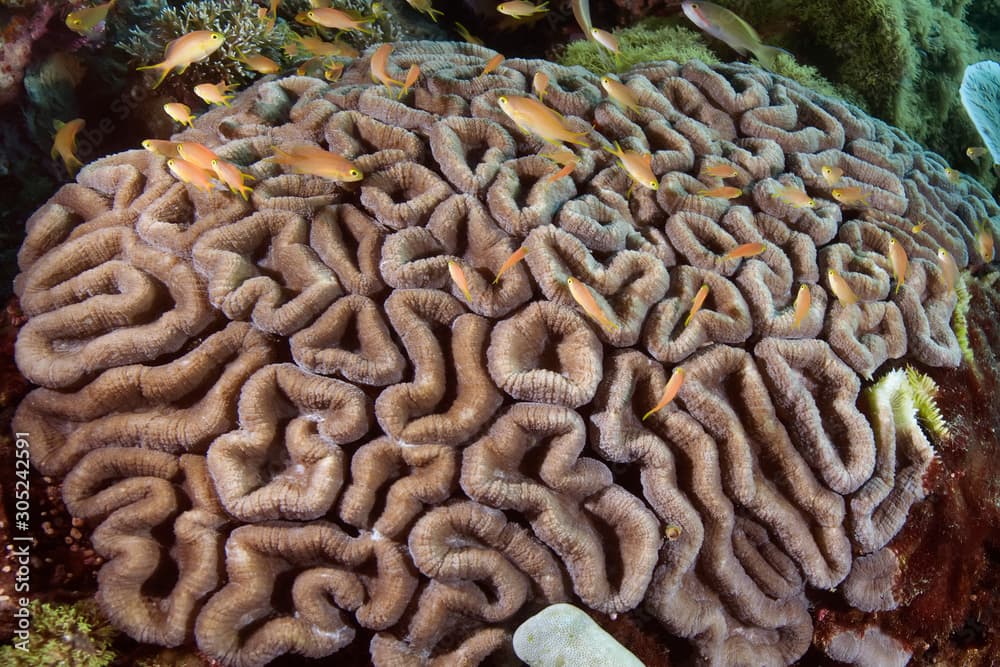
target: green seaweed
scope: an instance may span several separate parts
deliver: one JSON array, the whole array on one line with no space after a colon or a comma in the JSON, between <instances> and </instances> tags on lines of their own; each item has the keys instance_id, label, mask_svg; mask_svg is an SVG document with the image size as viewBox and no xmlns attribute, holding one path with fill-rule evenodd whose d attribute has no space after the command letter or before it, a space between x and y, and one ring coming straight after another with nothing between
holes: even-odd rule
<instances>
[{"instance_id":1,"label":"green seaweed","mask_svg":"<svg viewBox=\"0 0 1000 667\"><path fill-rule=\"evenodd\" d=\"M25 667L58 665L64 667L102 667L111 663L117 657L110 644L118 633L101 614L94 600L82 600L73 604L43 603L33 600L28 606L31 616L31 626L26 651L11 645L0 647L0 665L20 665Z\"/></svg>"},{"instance_id":2,"label":"green seaweed","mask_svg":"<svg viewBox=\"0 0 1000 667\"><path fill-rule=\"evenodd\" d=\"M957 303L952 319L952 326L964 359L968 363L972 365L974 361L974 355L968 337L967 317L971 296L965 285L965 274L962 274L956 284Z\"/></svg>"},{"instance_id":3,"label":"green seaweed","mask_svg":"<svg viewBox=\"0 0 1000 667\"><path fill-rule=\"evenodd\" d=\"M948 434L948 428L935 400L938 390L937 384L927 375L908 365L905 370L910 393L914 407L920 420L928 430L939 438L946 438Z\"/></svg>"}]
</instances>

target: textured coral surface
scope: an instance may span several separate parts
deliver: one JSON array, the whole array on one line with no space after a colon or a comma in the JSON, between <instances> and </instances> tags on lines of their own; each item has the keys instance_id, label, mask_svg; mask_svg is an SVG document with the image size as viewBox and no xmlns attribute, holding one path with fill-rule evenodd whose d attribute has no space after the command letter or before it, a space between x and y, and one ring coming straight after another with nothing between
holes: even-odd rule
<instances>
[{"instance_id":1,"label":"textured coral surface","mask_svg":"<svg viewBox=\"0 0 1000 667\"><path fill-rule=\"evenodd\" d=\"M365 58L334 85L303 76L264 80L180 136L203 143L256 177L250 202L221 191L203 193L174 180L158 155L132 150L89 165L30 219L16 289L27 316L15 349L20 369L38 387L20 404L14 427L32 434L33 463L45 475L64 476L65 505L93 528L93 546L103 559L98 599L115 624L140 641L176 646L188 642L229 665L259 665L288 652L315 657L367 647L374 664L474 664L509 651L511 629L545 604L566 600L612 618L640 613L714 664L789 665L808 651L815 635L808 594L840 587L846 606L872 613L897 606L899 559L889 544L923 496L935 449L931 436L901 410L897 393L868 394L864 388L898 359L927 367L958 367L962 355L950 322L957 301L935 259L942 247L963 267L978 266L976 222L1000 218L997 204L974 181L949 182L942 159L856 109L749 66L660 63L623 75L642 107L626 113L605 99L595 75L541 61L508 60L491 75L478 76L491 51L468 45L397 43L388 68L397 79L418 62L424 77L402 101L369 81ZM548 180L560 167L540 155L550 147L517 128L497 107L497 97L527 94L537 70L551 79L546 99L588 143L570 177ZM316 144L351 158L366 177L350 185L297 173L268 159L275 145ZM907 653L891 636L859 630L816 638L831 655ZM626 150L650 152L658 190L637 187L604 147L616 140ZM837 204L821 171L824 164L844 169L843 186L863 187L871 206ZM702 169L732 164L742 196L729 201L697 194L720 183ZM618 327L603 327L578 305L566 287L569 276L581 282ZM676 365L687 375L676 401L644 421ZM894 238L911 260L905 283L898 290L887 255ZM831 268L843 276L862 301L843 306L828 288ZM782 185L803 186L817 203L799 209L774 196ZM794 324L793 300L804 283L813 299L800 327ZM724 257L739 244L765 242L765 252L745 260ZM700 285L711 287L704 309L683 325ZM472 300L449 278L449 261L464 270ZM522 245L527 258L494 281L501 264Z\"/></svg>"}]
</instances>

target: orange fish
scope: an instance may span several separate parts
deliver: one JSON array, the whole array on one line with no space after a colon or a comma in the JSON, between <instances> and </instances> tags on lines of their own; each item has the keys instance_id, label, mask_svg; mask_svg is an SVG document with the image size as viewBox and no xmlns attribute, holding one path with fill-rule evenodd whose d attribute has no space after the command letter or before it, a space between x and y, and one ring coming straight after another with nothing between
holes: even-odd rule
<instances>
[{"instance_id":1,"label":"orange fish","mask_svg":"<svg viewBox=\"0 0 1000 667\"><path fill-rule=\"evenodd\" d=\"M707 284L703 284L694 297L692 306L687 317L684 322L684 326L687 326L695 315L702 307L709 293L709 287Z\"/></svg>"},{"instance_id":2,"label":"orange fish","mask_svg":"<svg viewBox=\"0 0 1000 667\"><path fill-rule=\"evenodd\" d=\"M564 165L547 179L547 182L552 182L560 179L572 173L576 166L576 162L569 162Z\"/></svg>"},{"instance_id":3,"label":"orange fish","mask_svg":"<svg viewBox=\"0 0 1000 667\"><path fill-rule=\"evenodd\" d=\"M700 173L701 176L708 176L722 178L729 178L736 177L738 173L737 169L731 165L723 164L715 164L713 165L705 166Z\"/></svg>"},{"instance_id":4,"label":"orange fish","mask_svg":"<svg viewBox=\"0 0 1000 667\"><path fill-rule=\"evenodd\" d=\"M923 221L915 225L911 228L912 234L918 234L922 231L927 222Z\"/></svg>"},{"instance_id":5,"label":"orange fish","mask_svg":"<svg viewBox=\"0 0 1000 667\"><path fill-rule=\"evenodd\" d=\"M421 71L419 65L415 64L412 64L408 71L399 94L398 94L397 99L402 99L410 87L414 85L420 75Z\"/></svg>"},{"instance_id":6,"label":"orange fish","mask_svg":"<svg viewBox=\"0 0 1000 667\"><path fill-rule=\"evenodd\" d=\"M870 205L866 198L871 194L858 186L849 186L847 187L833 189L831 193L834 198L842 204L849 205L860 203L866 205Z\"/></svg>"},{"instance_id":7,"label":"orange fish","mask_svg":"<svg viewBox=\"0 0 1000 667\"><path fill-rule=\"evenodd\" d=\"M547 87L549 83L549 77L543 72L536 72L533 78L533 89L540 101L542 101L547 90Z\"/></svg>"},{"instance_id":8,"label":"orange fish","mask_svg":"<svg viewBox=\"0 0 1000 667\"><path fill-rule=\"evenodd\" d=\"M570 174L575 168L580 158L572 151L565 148L552 153L542 153L541 155L563 166L562 168L547 179L547 182L552 182Z\"/></svg>"},{"instance_id":9,"label":"orange fish","mask_svg":"<svg viewBox=\"0 0 1000 667\"><path fill-rule=\"evenodd\" d=\"M632 151L624 152L616 141L615 150L605 147L606 151L619 158L619 163L627 172L634 182L655 191L659 189L659 183L651 168L651 154Z\"/></svg>"},{"instance_id":10,"label":"orange fish","mask_svg":"<svg viewBox=\"0 0 1000 667\"><path fill-rule=\"evenodd\" d=\"M897 283L895 291L898 294L900 288L903 284L908 266L908 258L905 251L895 238L890 238L889 244L889 257L895 279Z\"/></svg>"},{"instance_id":11,"label":"orange fish","mask_svg":"<svg viewBox=\"0 0 1000 667\"><path fill-rule=\"evenodd\" d=\"M713 188L700 190L697 194L701 196L729 199L733 199L741 196L743 193L741 189L733 186L721 186Z\"/></svg>"},{"instance_id":12,"label":"orange fish","mask_svg":"<svg viewBox=\"0 0 1000 667\"><path fill-rule=\"evenodd\" d=\"M472 297L464 271L456 261L449 260L447 264L451 279L462 292L468 302L472 304Z\"/></svg>"},{"instance_id":13,"label":"orange fish","mask_svg":"<svg viewBox=\"0 0 1000 667\"><path fill-rule=\"evenodd\" d=\"M740 245L724 254L722 258L724 260L741 259L753 257L762 253L766 250L767 246L763 243L746 243Z\"/></svg>"},{"instance_id":14,"label":"orange fish","mask_svg":"<svg viewBox=\"0 0 1000 667\"><path fill-rule=\"evenodd\" d=\"M409 5L414 9L419 12L427 14L431 18L433 22L437 23L437 18L434 14L443 15L444 12L433 8L431 0L406 0Z\"/></svg>"},{"instance_id":15,"label":"orange fish","mask_svg":"<svg viewBox=\"0 0 1000 667\"><path fill-rule=\"evenodd\" d=\"M522 131L533 133L550 143L568 142L588 147L590 145L581 139L587 132L574 132L566 124L562 116L535 99L519 96L501 96L497 100L499 106L503 112L515 122Z\"/></svg>"},{"instance_id":16,"label":"orange fish","mask_svg":"<svg viewBox=\"0 0 1000 667\"><path fill-rule=\"evenodd\" d=\"M831 289L843 307L850 306L858 302L859 298L847 282L836 270L832 268L828 270L828 279Z\"/></svg>"},{"instance_id":17,"label":"orange fish","mask_svg":"<svg viewBox=\"0 0 1000 667\"><path fill-rule=\"evenodd\" d=\"M191 112L191 108L182 103L175 102L162 105L164 110L172 119L181 124L193 127L192 123L195 117Z\"/></svg>"},{"instance_id":18,"label":"orange fish","mask_svg":"<svg viewBox=\"0 0 1000 667\"><path fill-rule=\"evenodd\" d=\"M939 248L937 252L938 263L943 275L944 281L949 291L954 291L959 279L959 270L951 254L943 248Z\"/></svg>"},{"instance_id":19,"label":"orange fish","mask_svg":"<svg viewBox=\"0 0 1000 667\"><path fill-rule=\"evenodd\" d=\"M620 50L619 43L616 37L609 32L598 28L591 28L591 35L594 40L602 46L610 51L617 56L620 54Z\"/></svg>"},{"instance_id":20,"label":"orange fish","mask_svg":"<svg viewBox=\"0 0 1000 667\"><path fill-rule=\"evenodd\" d=\"M509 258L502 264L494 279L492 284L496 284L504 273L522 260L529 251L526 247L522 246L511 254Z\"/></svg>"},{"instance_id":21,"label":"orange fish","mask_svg":"<svg viewBox=\"0 0 1000 667\"><path fill-rule=\"evenodd\" d=\"M263 74L272 74L278 72L281 68L279 64L273 60L259 53L246 55L239 51L237 61L244 63L250 70Z\"/></svg>"},{"instance_id":22,"label":"orange fish","mask_svg":"<svg viewBox=\"0 0 1000 667\"><path fill-rule=\"evenodd\" d=\"M512 0L499 4L496 8L498 12L514 18L519 19L547 12L548 10L546 6L549 2L542 2L539 6L525 0Z\"/></svg>"},{"instance_id":23,"label":"orange fish","mask_svg":"<svg viewBox=\"0 0 1000 667\"><path fill-rule=\"evenodd\" d=\"M212 186L209 173L197 166L187 161L177 158L172 158L167 160L167 166L177 179L185 183L189 183L198 189L207 192L212 190Z\"/></svg>"},{"instance_id":24,"label":"orange fish","mask_svg":"<svg viewBox=\"0 0 1000 667\"><path fill-rule=\"evenodd\" d=\"M179 157L176 148L177 144L171 141L152 139L147 139L141 142L141 146L145 149L156 154L166 157Z\"/></svg>"},{"instance_id":25,"label":"orange fish","mask_svg":"<svg viewBox=\"0 0 1000 667\"><path fill-rule=\"evenodd\" d=\"M356 30L368 34L373 34L365 26L372 21L375 17L362 17L356 18L341 10L329 7L319 7L306 11L306 17L315 24L323 27L345 31L352 31Z\"/></svg>"},{"instance_id":26,"label":"orange fish","mask_svg":"<svg viewBox=\"0 0 1000 667\"><path fill-rule=\"evenodd\" d=\"M994 238L988 224L984 221L980 225L977 235L977 244L979 252L985 263L989 263L993 261L994 257Z\"/></svg>"},{"instance_id":27,"label":"orange fish","mask_svg":"<svg viewBox=\"0 0 1000 667\"><path fill-rule=\"evenodd\" d=\"M794 312L793 329L799 329L806 316L811 306L811 292L809 288L806 284L801 284L794 303Z\"/></svg>"},{"instance_id":28,"label":"orange fish","mask_svg":"<svg viewBox=\"0 0 1000 667\"><path fill-rule=\"evenodd\" d=\"M483 40L471 34L467 28L462 24L458 22L454 22L455 29L464 41L481 46L485 45L484 44Z\"/></svg>"},{"instance_id":29,"label":"orange fish","mask_svg":"<svg viewBox=\"0 0 1000 667\"><path fill-rule=\"evenodd\" d=\"M645 421L647 418L666 407L677 395L685 379L685 372L682 367L675 367L670 379L667 383L659 401L654 407L642 416L641 421Z\"/></svg>"},{"instance_id":30,"label":"orange fish","mask_svg":"<svg viewBox=\"0 0 1000 667\"><path fill-rule=\"evenodd\" d=\"M245 180L254 178L252 175L244 173L235 165L227 161L220 159L216 159L211 161L211 168L219 179L234 193L240 194L244 200L248 200L248 193L254 189L245 185Z\"/></svg>"},{"instance_id":31,"label":"orange fish","mask_svg":"<svg viewBox=\"0 0 1000 667\"><path fill-rule=\"evenodd\" d=\"M85 125L84 119L78 118L65 123L59 120L53 121L56 132L50 154L52 158L60 157L71 177L84 165L75 155L76 143L76 136Z\"/></svg>"},{"instance_id":32,"label":"orange fish","mask_svg":"<svg viewBox=\"0 0 1000 667\"><path fill-rule=\"evenodd\" d=\"M814 199L809 196L805 191L800 188L789 185L783 185L776 188L772 196L779 199L796 208L815 208L816 204Z\"/></svg>"},{"instance_id":33,"label":"orange fish","mask_svg":"<svg viewBox=\"0 0 1000 667\"><path fill-rule=\"evenodd\" d=\"M193 92L207 104L212 104L230 107L230 101L234 96L230 94L230 91L238 88L237 84L227 84L224 82L214 84L210 83L204 83L194 86Z\"/></svg>"},{"instance_id":34,"label":"orange fish","mask_svg":"<svg viewBox=\"0 0 1000 667\"><path fill-rule=\"evenodd\" d=\"M205 59L221 47L225 40L225 36L220 33L204 30L199 30L188 33L168 43L165 48L164 60L157 64L138 67L137 70L155 69L162 70L162 74L152 88L156 89L173 69L180 68L178 73L182 74L192 63Z\"/></svg>"},{"instance_id":35,"label":"orange fish","mask_svg":"<svg viewBox=\"0 0 1000 667\"><path fill-rule=\"evenodd\" d=\"M277 163L292 166L294 173L315 175L337 181L348 182L362 181L363 174L351 161L341 156L316 146L299 146L286 149L274 148L273 160Z\"/></svg>"},{"instance_id":36,"label":"orange fish","mask_svg":"<svg viewBox=\"0 0 1000 667\"><path fill-rule=\"evenodd\" d=\"M828 165L823 165L821 168L821 173L829 187L835 186L840 180L843 175L843 169L836 167L832 167Z\"/></svg>"},{"instance_id":37,"label":"orange fish","mask_svg":"<svg viewBox=\"0 0 1000 667\"><path fill-rule=\"evenodd\" d=\"M640 108L638 100L634 91L626 85L608 76L601 77L601 84L612 100L626 109L634 112L638 112Z\"/></svg>"},{"instance_id":38,"label":"orange fish","mask_svg":"<svg viewBox=\"0 0 1000 667\"><path fill-rule=\"evenodd\" d=\"M566 283L575 301L583 308L585 312L604 326L611 329L616 330L620 329L619 325L610 319L597 302L589 287L572 277L568 277Z\"/></svg>"},{"instance_id":39,"label":"orange fish","mask_svg":"<svg viewBox=\"0 0 1000 667\"><path fill-rule=\"evenodd\" d=\"M485 75L495 70L505 59L503 55L498 53L494 56L488 60L482 71L480 75L481 76Z\"/></svg>"},{"instance_id":40,"label":"orange fish","mask_svg":"<svg viewBox=\"0 0 1000 667\"><path fill-rule=\"evenodd\" d=\"M402 86L403 82L392 78L387 72L388 59L393 49L393 44L385 43L377 49L371 58L370 64L370 68L373 81L382 83L388 89L390 96L392 93L392 85L397 85Z\"/></svg>"},{"instance_id":41,"label":"orange fish","mask_svg":"<svg viewBox=\"0 0 1000 667\"><path fill-rule=\"evenodd\" d=\"M212 161L220 158L210 149L199 143L186 141L177 143L176 149L177 153L182 159L192 163L205 170L212 170Z\"/></svg>"}]
</instances>

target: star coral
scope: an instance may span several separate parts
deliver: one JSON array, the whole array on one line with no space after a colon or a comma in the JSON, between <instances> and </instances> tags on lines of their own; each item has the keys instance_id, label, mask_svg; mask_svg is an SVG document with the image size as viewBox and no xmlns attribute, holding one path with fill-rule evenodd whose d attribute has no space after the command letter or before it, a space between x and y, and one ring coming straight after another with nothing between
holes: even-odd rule
<instances>
[{"instance_id":1,"label":"star coral","mask_svg":"<svg viewBox=\"0 0 1000 667\"><path fill-rule=\"evenodd\" d=\"M203 143L256 178L249 202L223 191L201 192L174 180L160 157L135 149L90 164L30 219L16 287L28 319L18 340L17 362L38 387L19 406L14 428L33 432L33 463L46 475L63 476L66 507L93 527L93 546L104 558L100 600L111 621L137 639L174 647L188 642L229 665L261 665L286 653L320 657L366 645L375 665L457 661L475 665L508 645L513 627L541 606L568 601L599 615L647 618L714 664L792 664L813 644L812 596L844 583L845 603L862 610L894 607L892 541L922 496L933 453L920 425L895 423L891 398L859 403L868 379L896 359L936 369L959 367L962 356L950 323L957 302L935 262L939 246L968 266L977 221L1000 219L1000 208L975 182L949 182L942 159L858 109L751 66L654 63L624 73L642 108L628 113L606 100L596 75L546 62L509 59L488 76L478 76L493 52L473 45L397 43L387 66L394 77L418 62L424 75L408 99L397 100L369 81L368 53L334 85L307 76L265 80L174 138ZM495 104L498 96L526 94L538 70L550 77L546 101L589 136L572 175L549 183L558 166L536 154L550 147L516 127ZM367 176L349 185L289 172L267 158L286 141L327 147L352 160ZM631 179L601 147L616 141L626 150L649 152L660 189L628 191ZM707 163L733 165L742 195L733 201L699 196ZM840 207L821 174L824 164L844 169L844 183L870 193L868 207ZM621 328L601 328L579 307L565 286L569 276L584 283ZM886 250L892 237L904 244L912 271L896 294ZM677 365L686 377L674 402L642 421ZM826 271L836 269L862 300L845 307L827 292ZM818 205L798 210L771 195L788 182L806 189ZM805 283L814 297L802 326L793 326L794 296ZM741 261L724 257L742 243L766 243L765 253ZM692 297L704 282L712 289L701 311L685 326ZM450 279L449 261L463 267L472 300ZM521 246L528 255L493 284L498 268ZM827 643L838 656L868 644L847 638Z\"/></svg>"}]
</instances>

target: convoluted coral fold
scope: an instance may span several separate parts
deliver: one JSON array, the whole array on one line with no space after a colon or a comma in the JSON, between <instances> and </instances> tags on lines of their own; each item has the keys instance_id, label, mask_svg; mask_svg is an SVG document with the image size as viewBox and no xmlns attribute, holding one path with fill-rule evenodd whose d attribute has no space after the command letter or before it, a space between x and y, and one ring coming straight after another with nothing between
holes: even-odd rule
<instances>
[{"instance_id":1,"label":"convoluted coral fold","mask_svg":"<svg viewBox=\"0 0 1000 667\"><path fill-rule=\"evenodd\" d=\"M813 641L808 592L842 586L849 603L866 611L893 608L894 555L888 546L920 499L936 437L915 416L945 422L904 391L907 376L889 366L955 367L963 357L951 323L958 299L935 260L942 247L963 267L976 261L975 224L1000 220L997 204L973 181L950 182L942 159L858 109L751 66L657 63L621 75L640 103L636 112L606 101L594 74L545 62L511 59L486 76L479 74L493 52L471 44L396 43L387 69L400 78L416 62L424 76L401 100L369 79L367 54L335 84L307 77L266 78L178 136L205 144L255 178L250 200L176 183L158 156L131 150L88 165L29 220L16 288L28 319L17 342L17 363L36 388L16 412L15 429L32 432L33 462L46 475L64 476L67 507L90 524L101 557L100 600L111 621L137 639L174 647L189 641L225 665L262 665L286 653L318 658L366 641L374 665L476 664L509 647L513 629L542 606L564 601L610 616L643 609L669 632L690 641L699 659L714 665L787 665L799 660ZM499 96L527 95L538 70L551 79L546 100L586 142L571 175L553 180L552 147L519 129L497 106ZM281 145L315 145L353 160L365 178L351 184L298 173L268 158ZM626 151L649 152L658 190L636 185L605 148L616 142ZM731 201L705 195L719 180L700 174L709 165L733 165L741 195ZM822 174L824 165L844 169L841 185L866 191L869 203L840 204ZM888 255L893 238L909 256L910 270L899 288ZM784 187L803 187L817 205L801 209L775 196ZM685 378L674 401L649 415L677 367ZM847 304L830 289L829 272L838 274L860 298ZM570 292L571 277L589 292L606 323ZM835 640L838 656L862 650L865 639ZM742 260L729 252L759 242L765 251ZM799 287L808 287L809 307L798 314ZM496 276L519 248L526 258ZM705 285L708 296L695 314L692 302Z\"/></svg>"}]
</instances>

